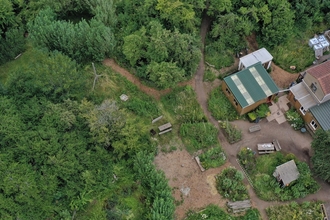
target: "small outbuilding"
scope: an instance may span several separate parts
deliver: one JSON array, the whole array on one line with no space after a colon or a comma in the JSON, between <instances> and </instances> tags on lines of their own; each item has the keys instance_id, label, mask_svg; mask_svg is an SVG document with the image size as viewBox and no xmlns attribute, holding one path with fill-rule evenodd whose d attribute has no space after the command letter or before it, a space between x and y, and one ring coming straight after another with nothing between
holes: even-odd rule
<instances>
[{"instance_id":1,"label":"small outbuilding","mask_svg":"<svg viewBox=\"0 0 330 220\"><path fill-rule=\"evenodd\" d=\"M240 58L238 70L241 70L260 62L266 69L268 69L270 68L273 57L265 48L262 48L249 54Z\"/></svg>"},{"instance_id":2,"label":"small outbuilding","mask_svg":"<svg viewBox=\"0 0 330 220\"><path fill-rule=\"evenodd\" d=\"M224 78L224 81L221 86L224 93L232 104L238 113L242 115L251 111L258 107L260 104L271 102L271 100L275 98L279 90L275 83L260 62L259 62L241 71L231 75Z\"/></svg>"},{"instance_id":3,"label":"small outbuilding","mask_svg":"<svg viewBox=\"0 0 330 220\"><path fill-rule=\"evenodd\" d=\"M289 186L291 182L292 182L298 179L299 177L299 172L294 160L291 160L281 165L277 166L273 174L273 175L277 180L280 184L281 187Z\"/></svg>"}]
</instances>

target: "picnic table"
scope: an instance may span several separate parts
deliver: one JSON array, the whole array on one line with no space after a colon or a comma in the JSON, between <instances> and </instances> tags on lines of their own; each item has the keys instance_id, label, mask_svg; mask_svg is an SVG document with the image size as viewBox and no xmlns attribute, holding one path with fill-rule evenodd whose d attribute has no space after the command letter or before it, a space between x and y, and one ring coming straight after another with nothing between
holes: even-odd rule
<instances>
[{"instance_id":1,"label":"picnic table","mask_svg":"<svg viewBox=\"0 0 330 220\"><path fill-rule=\"evenodd\" d=\"M275 150L274 144L272 143L265 143L263 144L257 144L258 153L261 154L266 154L273 153Z\"/></svg>"},{"instance_id":2,"label":"picnic table","mask_svg":"<svg viewBox=\"0 0 330 220\"><path fill-rule=\"evenodd\" d=\"M159 131L161 132L172 127L171 123L167 123L165 124L164 124L158 127Z\"/></svg>"}]
</instances>

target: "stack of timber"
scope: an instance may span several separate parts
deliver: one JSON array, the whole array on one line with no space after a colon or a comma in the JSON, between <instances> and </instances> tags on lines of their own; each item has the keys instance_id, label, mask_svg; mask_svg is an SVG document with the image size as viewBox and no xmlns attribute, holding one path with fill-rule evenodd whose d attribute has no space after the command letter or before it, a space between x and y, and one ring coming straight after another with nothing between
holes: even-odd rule
<instances>
[{"instance_id":1,"label":"stack of timber","mask_svg":"<svg viewBox=\"0 0 330 220\"><path fill-rule=\"evenodd\" d=\"M244 201L231 202L227 202L227 206L234 212L232 213L236 213L244 211L250 208L251 208L251 204L250 200L242 200Z\"/></svg>"}]
</instances>

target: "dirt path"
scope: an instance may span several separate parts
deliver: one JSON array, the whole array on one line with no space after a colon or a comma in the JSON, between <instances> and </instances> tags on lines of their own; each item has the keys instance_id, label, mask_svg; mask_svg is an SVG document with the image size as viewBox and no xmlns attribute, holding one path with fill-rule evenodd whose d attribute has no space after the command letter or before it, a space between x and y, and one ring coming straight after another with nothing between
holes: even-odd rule
<instances>
[{"instance_id":1,"label":"dirt path","mask_svg":"<svg viewBox=\"0 0 330 220\"><path fill-rule=\"evenodd\" d=\"M128 80L134 84L142 91L148 95L159 101L160 97L171 92L173 90L171 89L157 90L157 89L144 85L140 80L140 79L135 76L129 72L129 71L122 67L117 64L114 60L115 59L104 59L103 64L110 67L116 72L123 76ZM193 78L188 81L178 83L178 86L183 86L190 85L194 88L195 83Z\"/></svg>"},{"instance_id":2,"label":"dirt path","mask_svg":"<svg viewBox=\"0 0 330 220\"><path fill-rule=\"evenodd\" d=\"M195 80L195 91L197 96L197 100L202 108L204 113L210 122L214 125L219 129L219 126L217 120L213 117L208 109L207 101L208 97L204 89L203 81L203 77L205 68L204 61L204 51L202 51L202 58L200 62L196 73ZM218 138L226 154L231 165L235 167L236 169L241 170L239 165L236 160L236 153L231 146L227 141L223 133L219 130ZM251 200L253 204L259 211L261 213L262 219L268 219L266 214L265 209L268 205L257 197L254 191L251 187L248 187L249 195ZM207 31L210 26L210 18L205 14L203 17L200 34L201 36L203 46L204 44Z\"/></svg>"}]
</instances>

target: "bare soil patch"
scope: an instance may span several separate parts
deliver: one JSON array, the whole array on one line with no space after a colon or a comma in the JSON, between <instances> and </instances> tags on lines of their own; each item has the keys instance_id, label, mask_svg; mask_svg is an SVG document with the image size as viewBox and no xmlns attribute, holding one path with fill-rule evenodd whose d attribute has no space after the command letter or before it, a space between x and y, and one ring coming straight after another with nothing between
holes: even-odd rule
<instances>
[{"instance_id":1,"label":"bare soil patch","mask_svg":"<svg viewBox=\"0 0 330 220\"><path fill-rule=\"evenodd\" d=\"M154 162L158 169L163 170L169 181L169 185L173 190L173 195L178 205L175 212L176 219L184 219L186 213L190 210L198 210L203 208L210 204L215 204L221 207L225 207L226 199L223 199L217 191L216 187L215 176L225 168L229 166L229 162L219 168L206 170L202 173L193 156L189 154L186 150L178 150L167 154L161 153L157 155ZM185 195L188 191L190 192L186 195Z\"/></svg>"},{"instance_id":2,"label":"bare soil patch","mask_svg":"<svg viewBox=\"0 0 330 220\"><path fill-rule=\"evenodd\" d=\"M294 82L297 78L299 74L300 73L290 73L284 70L278 66L273 63L272 64L271 66L272 70L270 75L275 82L278 87L282 89L288 88L291 82Z\"/></svg>"}]
</instances>

